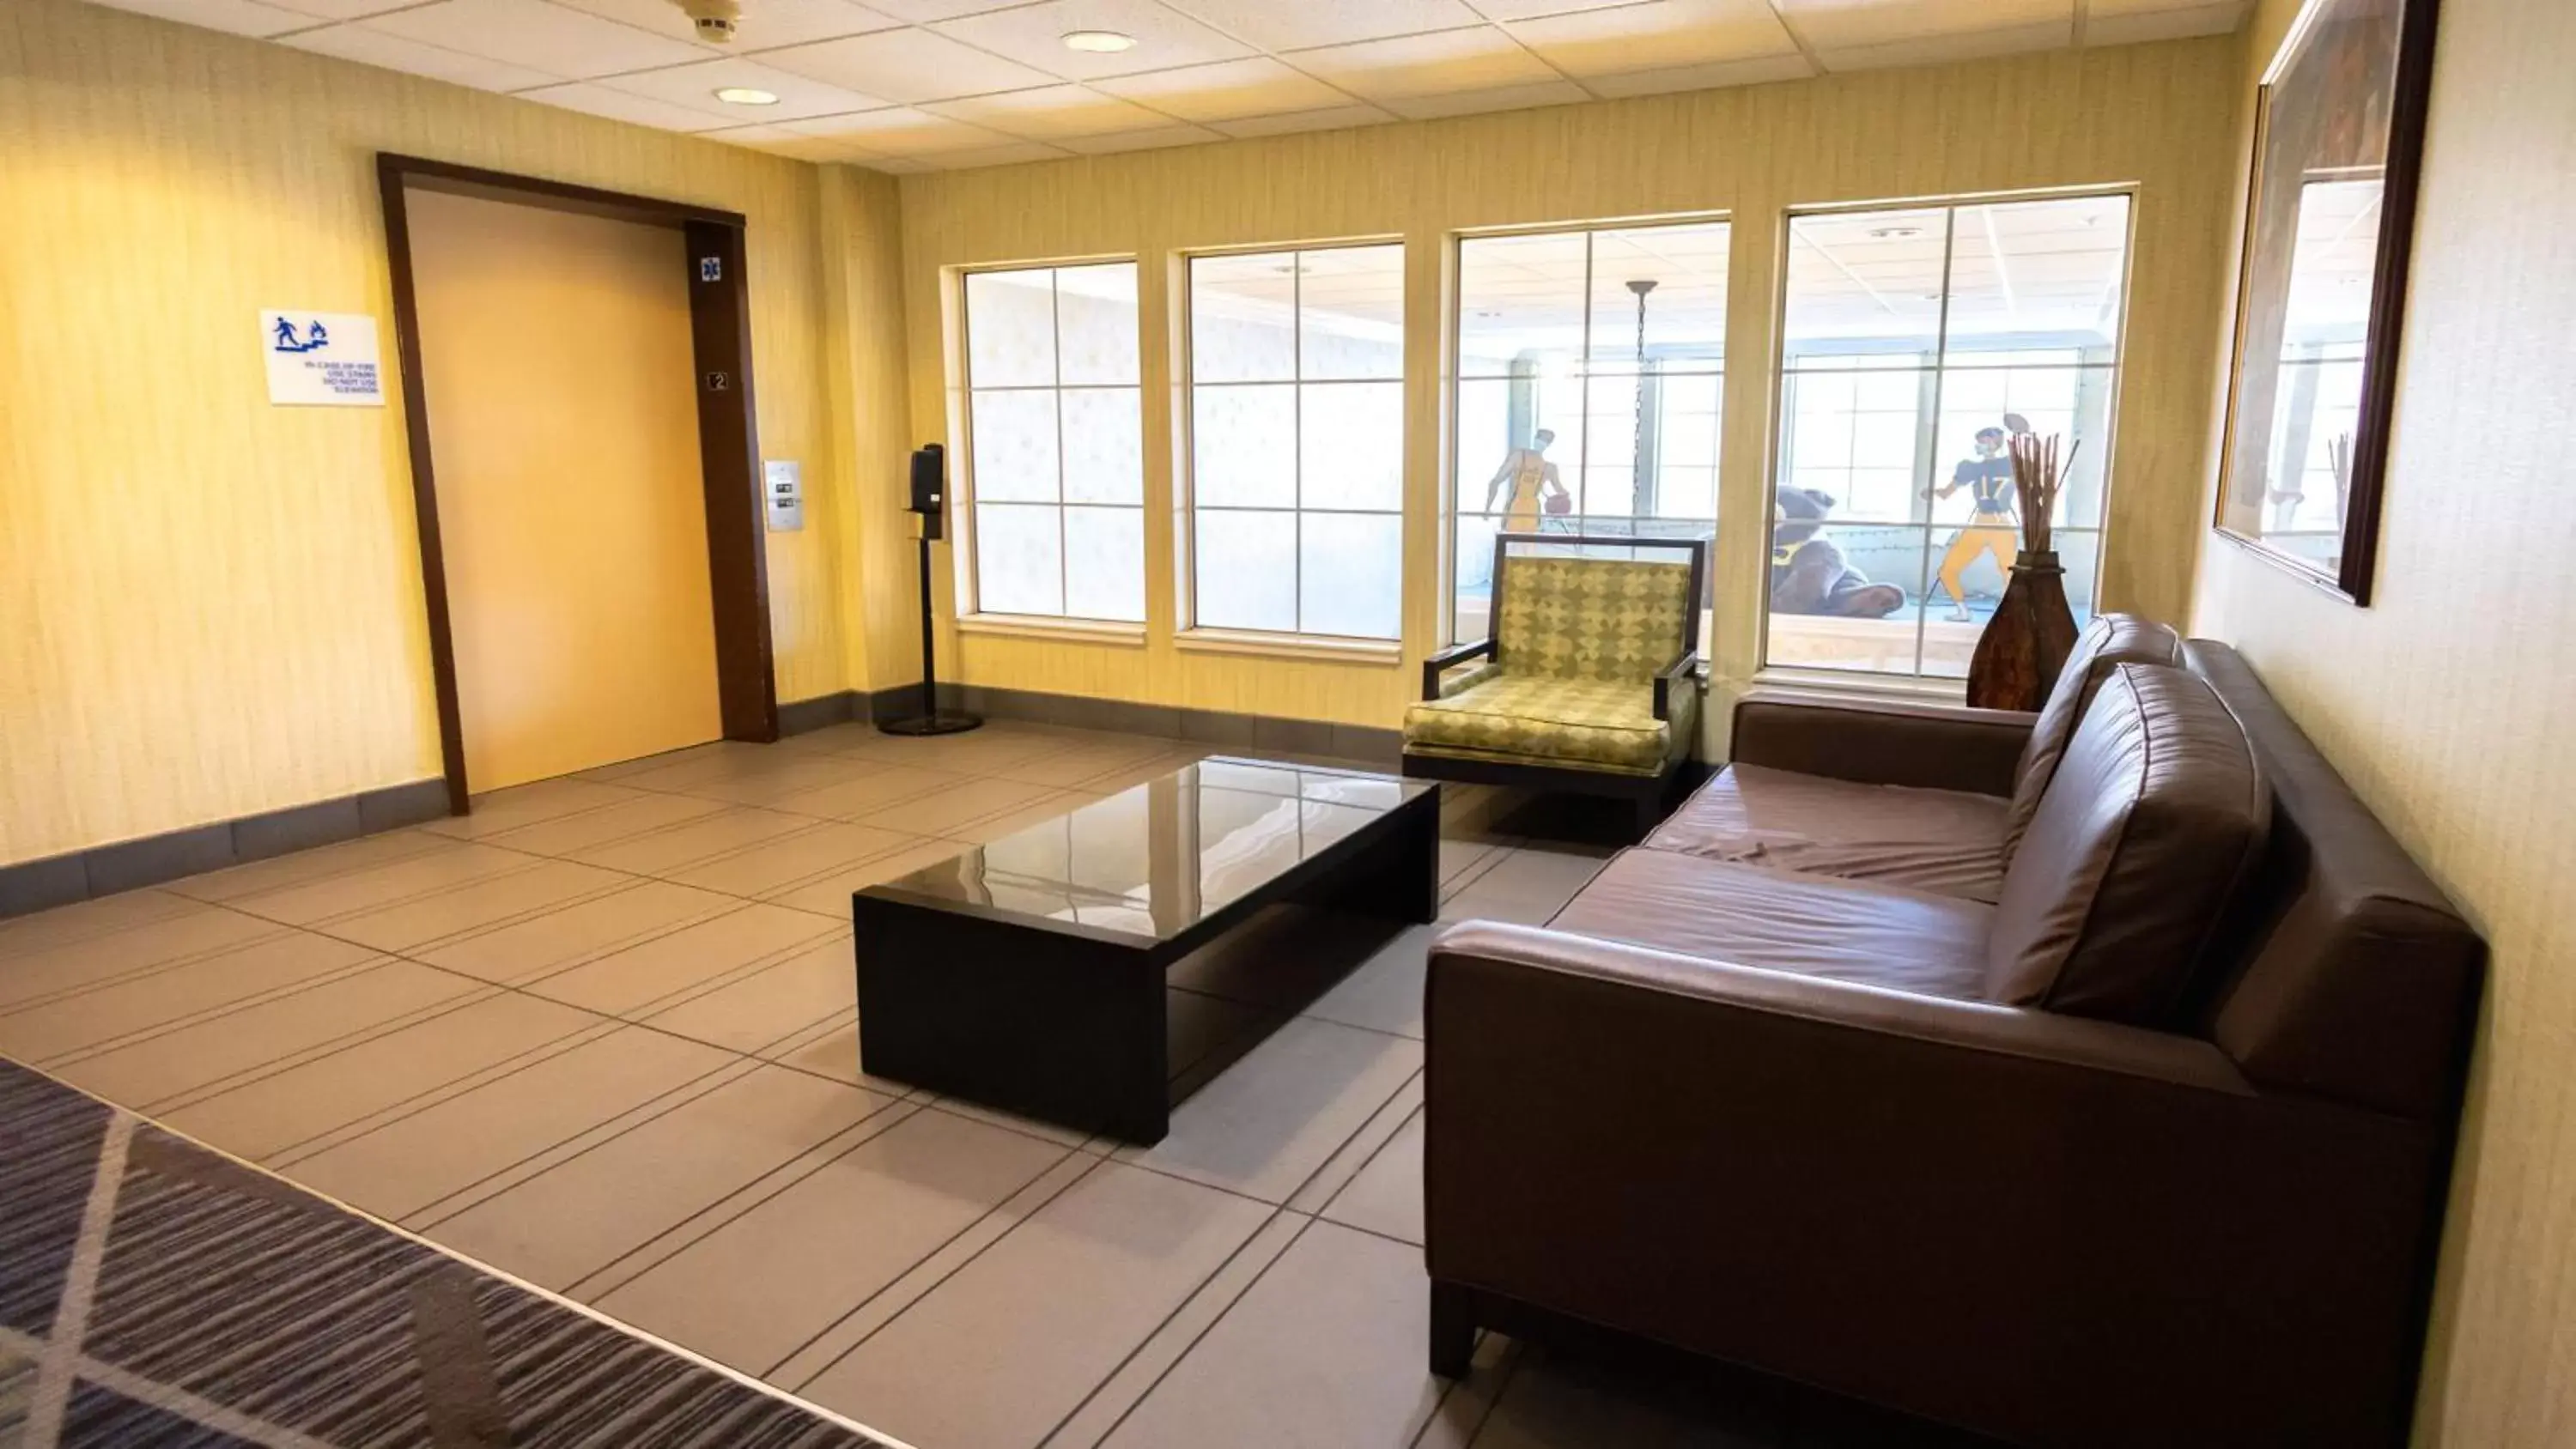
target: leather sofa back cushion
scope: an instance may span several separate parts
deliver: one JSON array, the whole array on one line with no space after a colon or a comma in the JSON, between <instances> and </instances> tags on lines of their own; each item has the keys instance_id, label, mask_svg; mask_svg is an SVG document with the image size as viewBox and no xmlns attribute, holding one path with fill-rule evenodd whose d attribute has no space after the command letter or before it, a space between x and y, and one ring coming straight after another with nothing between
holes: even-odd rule
<instances>
[{"instance_id":1,"label":"leather sofa back cushion","mask_svg":"<svg viewBox=\"0 0 2576 1449\"><path fill-rule=\"evenodd\" d=\"M2006 816L2003 859L2008 866L2030 826L2041 799L2087 706L2113 668L2123 663L2178 665L2182 662L2181 639L2166 625L2124 614L2097 615L2079 637L2038 716L2015 773L2016 788Z\"/></svg>"},{"instance_id":2,"label":"leather sofa back cushion","mask_svg":"<svg viewBox=\"0 0 2576 1449\"><path fill-rule=\"evenodd\" d=\"M2075 731L2006 874L1989 943L1987 995L1995 1001L2152 1027L2173 1026L2210 951L2217 921L2262 848L2271 800L2241 725L2206 682L2184 670L2123 663L2113 668Z\"/></svg>"}]
</instances>

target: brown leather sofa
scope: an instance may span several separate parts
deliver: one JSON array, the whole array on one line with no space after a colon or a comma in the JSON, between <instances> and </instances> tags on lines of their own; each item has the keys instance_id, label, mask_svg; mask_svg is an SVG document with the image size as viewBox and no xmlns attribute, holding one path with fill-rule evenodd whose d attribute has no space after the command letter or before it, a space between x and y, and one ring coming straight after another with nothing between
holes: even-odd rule
<instances>
[{"instance_id":1,"label":"brown leather sofa","mask_svg":"<svg viewBox=\"0 0 2576 1449\"><path fill-rule=\"evenodd\" d=\"M1426 1216L1434 1370L1460 1373L1480 1327L1542 1336L1570 1322L1623 1331L2019 1443L2054 1446L2366 1445L2404 1441L2484 958L2484 946L2228 648L2113 619L2089 630L2041 716L1753 695L1737 709L1733 764L1642 846L1619 855L1546 928L1463 922L1434 942L1428 980Z\"/></svg>"}]
</instances>

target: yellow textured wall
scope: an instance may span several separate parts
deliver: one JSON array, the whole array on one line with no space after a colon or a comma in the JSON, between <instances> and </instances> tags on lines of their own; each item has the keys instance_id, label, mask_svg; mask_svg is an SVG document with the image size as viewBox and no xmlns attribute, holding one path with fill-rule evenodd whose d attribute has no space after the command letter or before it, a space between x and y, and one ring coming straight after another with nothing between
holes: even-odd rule
<instances>
[{"instance_id":1,"label":"yellow textured wall","mask_svg":"<svg viewBox=\"0 0 2576 1449\"><path fill-rule=\"evenodd\" d=\"M2213 38L1046 163L902 178L902 220L913 430L922 441L943 436L950 408L940 342L944 268L1020 260L1136 254L1146 260L1145 335L1167 336L1174 311L1157 269L1174 249L1397 234L1409 242L1406 667L1196 655L1173 646L1172 387L1167 348L1144 354L1149 635L1142 645L950 635L968 679L993 685L1380 725L1394 724L1419 678L1408 665L1437 643L1443 479L1440 366L1447 237L1458 229L1722 210L1736 221L1721 494L1727 518L1763 518L1784 206L2030 188L2136 183L2138 227L2102 602L2177 620L2187 611L2218 321L2205 302L2223 283L2240 42ZM1766 538L1740 527L1720 537L1714 667L1722 687L1753 672ZM909 588L908 573L869 572L868 589Z\"/></svg>"},{"instance_id":2,"label":"yellow textured wall","mask_svg":"<svg viewBox=\"0 0 2576 1449\"><path fill-rule=\"evenodd\" d=\"M805 460L813 499L803 534L771 536L769 558L780 697L786 701L842 689L851 677L836 537L848 474L827 428L817 167L64 0L6 0L0 22L0 484L0 863L436 775L438 760L402 410L269 407L254 332L260 307L371 312L393 363L390 294L372 156L384 149L724 207L747 215L760 427L767 455Z\"/></svg>"},{"instance_id":3,"label":"yellow textured wall","mask_svg":"<svg viewBox=\"0 0 2576 1449\"><path fill-rule=\"evenodd\" d=\"M2235 642L2336 765L2489 936L2494 957L2418 1420L2417 1442L2469 1449L2539 1449L2576 1443L2576 918L2564 892L2576 873L2576 773L2569 769L2568 731L2576 724L2576 673L2567 663L2576 629L2576 490L2569 473L2576 423L2576 35L2576 5L2444 0L2374 605L2355 610L2205 532L2215 485L2203 499L2198 631ZM2253 28L2242 87L2247 96L2297 8L2290 0L2266 0Z\"/></svg>"}]
</instances>

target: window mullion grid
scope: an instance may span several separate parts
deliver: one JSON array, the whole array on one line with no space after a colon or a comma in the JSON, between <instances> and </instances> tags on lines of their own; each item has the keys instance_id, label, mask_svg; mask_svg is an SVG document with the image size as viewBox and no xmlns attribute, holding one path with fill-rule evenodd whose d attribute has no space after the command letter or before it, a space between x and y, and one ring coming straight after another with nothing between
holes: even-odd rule
<instances>
[{"instance_id":1,"label":"window mullion grid","mask_svg":"<svg viewBox=\"0 0 2576 1449\"><path fill-rule=\"evenodd\" d=\"M1942 412L1943 386L1946 371L1947 333L1952 290L1958 208L1945 208L1943 265L1936 325L1932 395L1930 414L1937 468L1938 430ZM1924 677L1924 661L1931 594L1935 583L1932 559L1933 523L1927 510L1923 531L1921 563L1922 595L1917 612L1916 648L1913 677ZM1965 600L1953 600L1962 608Z\"/></svg>"},{"instance_id":2,"label":"window mullion grid","mask_svg":"<svg viewBox=\"0 0 2576 1449\"><path fill-rule=\"evenodd\" d=\"M1058 617L1070 617L1070 594L1068 528L1066 517L1066 495L1065 432L1063 418L1065 402L1062 353L1060 272L1056 269L1049 269L1051 320L1051 370L1054 381L1053 396L1056 431L1057 494L1055 516L1058 527L1059 566L1058 571Z\"/></svg>"},{"instance_id":3,"label":"window mullion grid","mask_svg":"<svg viewBox=\"0 0 2576 1449\"><path fill-rule=\"evenodd\" d=\"M1305 383L1303 368L1302 286L1305 254L1302 250L1291 252L1292 305L1290 319L1292 347L1291 397L1292 407L1292 629L1299 634L1306 632L1303 611L1303 444L1302 415Z\"/></svg>"}]
</instances>

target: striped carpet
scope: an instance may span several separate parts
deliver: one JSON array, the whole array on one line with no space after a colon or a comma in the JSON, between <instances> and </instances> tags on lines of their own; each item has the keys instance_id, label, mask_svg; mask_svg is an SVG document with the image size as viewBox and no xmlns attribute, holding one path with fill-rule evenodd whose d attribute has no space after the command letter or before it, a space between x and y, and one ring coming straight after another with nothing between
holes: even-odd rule
<instances>
[{"instance_id":1,"label":"striped carpet","mask_svg":"<svg viewBox=\"0 0 2576 1449\"><path fill-rule=\"evenodd\" d=\"M0 1061L0 1449L53 1449L57 1446L233 1446L460 1449L542 1446L589 1449L857 1449L883 1442L348 1213L267 1174L216 1155L34 1072Z\"/></svg>"}]
</instances>

